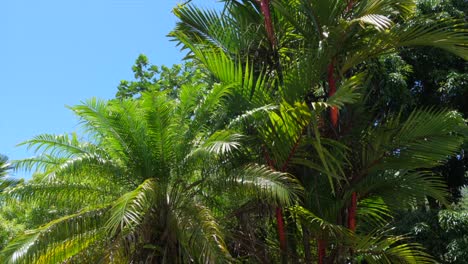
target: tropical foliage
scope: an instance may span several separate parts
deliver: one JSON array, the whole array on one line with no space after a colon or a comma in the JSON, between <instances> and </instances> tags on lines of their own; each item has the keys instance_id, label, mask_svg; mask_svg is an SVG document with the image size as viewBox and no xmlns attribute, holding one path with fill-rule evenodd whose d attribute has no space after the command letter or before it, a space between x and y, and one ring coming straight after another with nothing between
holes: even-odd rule
<instances>
[{"instance_id":1,"label":"tropical foliage","mask_svg":"<svg viewBox=\"0 0 468 264\"><path fill-rule=\"evenodd\" d=\"M462 263L466 262L467 252L466 253L468 234L468 214L468 206L467 191L465 187L462 192L463 195L460 204L456 205L449 209L435 210L420 209L410 212L401 212L396 224L396 228L395 232L410 234L413 240L421 243L436 258L438 262L445 263Z\"/></svg>"},{"instance_id":2,"label":"tropical foliage","mask_svg":"<svg viewBox=\"0 0 468 264\"><path fill-rule=\"evenodd\" d=\"M458 157L468 134L468 128L462 112L419 102L412 97L423 84L414 73L414 66L404 60L415 47L427 46L450 53L464 60L468 59L468 39L465 19L455 12L438 22L424 13L425 1L381 1L377 0L335 1L224 0L224 10L205 10L189 4L179 6L173 11L180 21L170 35L187 53L185 68L157 68L141 55L133 68L136 81L122 81L116 100L104 101L94 99L70 108L81 120L84 134L40 135L23 143L39 156L14 162L15 168L35 171L34 179L5 191L5 198L10 206L19 203L34 208L53 208L27 231L13 239L0 253L4 263L280 263L432 263L435 257L442 261L453 261L463 258L455 248L464 245L464 236L452 243L447 253L429 254L424 246L435 252L431 246L416 238L427 229L406 229L416 221L400 224L393 216L408 215L430 206L449 207L453 199L441 171L446 161ZM467 220L464 209L454 212L447 210L438 212L438 224L448 237ZM464 82L463 73L454 73L443 85L446 102L459 102L453 97Z\"/></svg>"},{"instance_id":3,"label":"tropical foliage","mask_svg":"<svg viewBox=\"0 0 468 264\"><path fill-rule=\"evenodd\" d=\"M207 119L211 117L229 91L228 87L218 85L200 102L196 102L199 91L196 87L186 86L181 89L179 100L172 100L164 93L144 94L139 101L130 100L105 102L93 99L81 105L71 108L81 119L90 141L81 141L76 134L66 135L41 135L24 143L42 154L36 157L17 162L16 167L29 169L34 168L41 171L32 182L13 189L8 195L19 200L37 199L46 206L56 206L64 215L17 238L4 249L3 254L5 263L22 261L38 263L73 261L84 258L88 261L130 262L135 261L171 263L193 261L207 262L230 258L221 229L216 220L216 216L207 205L207 199L223 188L224 199L228 199L231 192L237 196L254 197L275 204L288 205L300 190L292 177L255 164L233 163L227 158L233 155L242 155L240 149L241 135L229 130L211 132L205 125Z\"/></svg>"}]
</instances>

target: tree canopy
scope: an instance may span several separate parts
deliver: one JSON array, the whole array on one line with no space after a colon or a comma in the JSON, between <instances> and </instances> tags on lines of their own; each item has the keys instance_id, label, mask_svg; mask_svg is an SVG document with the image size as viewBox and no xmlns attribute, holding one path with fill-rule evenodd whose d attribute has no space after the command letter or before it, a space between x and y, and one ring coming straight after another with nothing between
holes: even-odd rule
<instances>
[{"instance_id":1,"label":"tree canopy","mask_svg":"<svg viewBox=\"0 0 468 264\"><path fill-rule=\"evenodd\" d=\"M40 135L21 143L37 153L36 157L15 161L0 168L35 171L33 180L6 186L2 192L0 216L9 223L3 226L0 260L5 263L363 263L461 263L465 258L467 208L466 179L466 145L468 134L466 103L468 40L464 1L298 0L229 0L223 10L206 10L190 3L177 6L173 11L180 21L170 35L187 54L184 64L161 68L151 64L146 56L140 55L132 68L136 80L121 82L114 100L105 101L93 98L69 109L81 120L84 134ZM432 231L445 245L429 240Z\"/></svg>"}]
</instances>

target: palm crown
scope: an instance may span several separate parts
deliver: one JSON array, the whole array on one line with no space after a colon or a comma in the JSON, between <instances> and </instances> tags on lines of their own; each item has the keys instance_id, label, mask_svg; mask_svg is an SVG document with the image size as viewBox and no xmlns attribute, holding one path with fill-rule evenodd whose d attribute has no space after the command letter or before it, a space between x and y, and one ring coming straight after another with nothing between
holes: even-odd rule
<instances>
[{"instance_id":1,"label":"palm crown","mask_svg":"<svg viewBox=\"0 0 468 264\"><path fill-rule=\"evenodd\" d=\"M330 261L346 261L348 251L368 261L411 262L426 262L428 258L417 245L398 246L399 250L392 251L391 245L400 244L402 238L389 238L383 233L368 232L371 226L386 224L392 208L410 206L430 195L444 203L446 193L443 181L429 169L439 164L458 150L466 133L465 121L458 115L447 110L417 109L409 114L387 112L370 115L365 113L368 102L366 91L366 61L404 46L430 45L447 50L466 59L468 42L464 22L450 19L436 24L428 24L418 18L412 17L416 1L249 1L229 1L222 14L187 6L175 10L181 21L172 35L190 50L189 56L201 62L221 81L244 79L249 81L235 91L245 111L256 115L264 109L264 102L273 102L278 106L267 115L267 124L259 125L254 133L263 144L264 162L280 170L287 170L297 175L304 187L306 194L299 207L290 208L292 215L298 216L303 226L298 232L305 237L304 248L310 238L315 238L320 252L328 246L334 248ZM358 218L368 223L356 227L356 213ZM330 111L330 119L325 118L326 111ZM232 39L243 38L232 45ZM337 117L341 108L342 119ZM343 226L348 227L351 232L344 230ZM311 236L307 229L315 231ZM288 250L282 245L282 251Z\"/></svg>"},{"instance_id":2,"label":"palm crown","mask_svg":"<svg viewBox=\"0 0 468 264\"><path fill-rule=\"evenodd\" d=\"M81 119L91 141L81 142L76 135L67 136L41 135L23 143L45 153L37 157L17 162L17 166L27 168L34 166L42 171L35 181L12 190L9 195L25 200L33 197L54 206L65 206L72 211L67 215L44 225L18 238L3 251L4 261L15 263L23 261L38 263L59 262L76 259L91 261L104 260L112 262L121 261L154 261L168 263L193 261L204 262L231 258L224 241L221 228L217 225L216 216L205 203L210 192L224 188L223 194L228 197L230 192L238 196L257 197L281 204L288 204L296 194L291 189L295 184L294 180L285 174L272 171L259 165L231 164L227 158L240 147L241 135L228 130L212 132L205 125L207 121L219 107L220 102L228 95L229 89L220 85L212 89L207 95L203 97L201 87L184 87L180 92L179 100L169 99L165 93L146 94L138 101L127 100L107 102L91 100L84 104L71 108ZM103 250L97 250L94 246L100 246Z\"/></svg>"}]
</instances>

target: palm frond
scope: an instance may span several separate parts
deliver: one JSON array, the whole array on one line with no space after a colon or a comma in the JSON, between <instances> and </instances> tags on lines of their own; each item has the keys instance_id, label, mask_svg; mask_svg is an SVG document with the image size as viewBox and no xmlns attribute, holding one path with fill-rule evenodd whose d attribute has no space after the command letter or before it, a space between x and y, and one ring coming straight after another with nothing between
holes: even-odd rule
<instances>
[{"instance_id":1,"label":"palm frond","mask_svg":"<svg viewBox=\"0 0 468 264\"><path fill-rule=\"evenodd\" d=\"M378 15L396 14L402 16L403 18L407 18L414 14L416 7L416 1L412 0L361 0L357 1L353 9L354 16L358 17L362 17L373 14Z\"/></svg>"},{"instance_id":2,"label":"palm frond","mask_svg":"<svg viewBox=\"0 0 468 264\"><path fill-rule=\"evenodd\" d=\"M359 23L363 26L367 24L374 26L377 30L382 31L387 29L391 27L393 23L390 19L385 16L376 14L368 14L361 17L357 18L353 20Z\"/></svg>"},{"instance_id":3,"label":"palm frond","mask_svg":"<svg viewBox=\"0 0 468 264\"><path fill-rule=\"evenodd\" d=\"M446 184L442 178L432 172L416 171L403 171L405 170L395 171L390 170L383 173L371 174L363 179L351 189L360 193L363 197L374 196L379 196L384 200L386 205L392 208L407 208L419 202L423 201L428 196L433 198L443 203L448 204L447 201L448 194ZM399 196L394 196L396 192Z\"/></svg>"},{"instance_id":4,"label":"palm frond","mask_svg":"<svg viewBox=\"0 0 468 264\"><path fill-rule=\"evenodd\" d=\"M391 209L385 202L385 200L377 196L367 197L359 201L358 205L357 214L357 218L365 224L363 225L369 224L368 225L377 227L381 227L385 226L392 217L391 213Z\"/></svg>"},{"instance_id":5,"label":"palm frond","mask_svg":"<svg viewBox=\"0 0 468 264\"><path fill-rule=\"evenodd\" d=\"M113 107L105 101L94 98L88 100L81 105L69 107L81 120L82 124L91 137L96 137L98 141L105 140L109 150L113 150L115 156L119 156L119 153L129 153L129 147L124 137L119 133L119 129L118 121L116 121L113 112Z\"/></svg>"},{"instance_id":6,"label":"palm frond","mask_svg":"<svg viewBox=\"0 0 468 264\"><path fill-rule=\"evenodd\" d=\"M130 233L143 223L144 218L155 205L156 195L157 181L153 178L149 178L134 190L123 195L115 202L110 210L110 216L106 224L106 227L109 233L113 236L119 233L126 234Z\"/></svg>"},{"instance_id":7,"label":"palm frond","mask_svg":"<svg viewBox=\"0 0 468 264\"><path fill-rule=\"evenodd\" d=\"M79 154L87 153L89 144L80 142L76 133L69 134L71 135L66 134L62 135L58 135L44 134L36 136L34 138L21 143L17 146L22 146L26 145L28 149L35 148L32 150L36 153L41 152L45 152L52 156L68 158Z\"/></svg>"},{"instance_id":8,"label":"palm frond","mask_svg":"<svg viewBox=\"0 0 468 264\"><path fill-rule=\"evenodd\" d=\"M16 160L12 162L17 170L21 170L30 171L34 170L39 171L48 172L53 171L53 169L57 167L61 164L67 160L63 158L59 158L46 154L42 154L37 156L20 160Z\"/></svg>"},{"instance_id":9,"label":"palm frond","mask_svg":"<svg viewBox=\"0 0 468 264\"><path fill-rule=\"evenodd\" d=\"M402 25L396 25L387 30L378 32L367 37L361 37L357 45L361 45L361 47L347 57L340 72L344 73L353 67L366 60L393 51L397 48L402 47L429 46L443 49L456 55L464 59L468 59L468 36L465 23L462 21L452 19L448 19L434 24L428 24L416 21Z\"/></svg>"},{"instance_id":10,"label":"palm frond","mask_svg":"<svg viewBox=\"0 0 468 264\"><path fill-rule=\"evenodd\" d=\"M431 46L446 50L468 61L468 33L465 22L463 21L452 19L440 21L434 25L410 25L406 27L397 28L390 33L399 40L396 44L396 47L425 46Z\"/></svg>"},{"instance_id":11,"label":"palm frond","mask_svg":"<svg viewBox=\"0 0 468 264\"><path fill-rule=\"evenodd\" d=\"M199 203L191 201L187 206L180 210L180 216L178 219L178 228L182 230L184 237L181 241L189 253L190 257L189 259L195 259L200 263L213 263L218 261L229 262L233 261L228 249L224 241L221 229L209 208ZM170 258L174 256L166 256Z\"/></svg>"},{"instance_id":12,"label":"palm frond","mask_svg":"<svg viewBox=\"0 0 468 264\"><path fill-rule=\"evenodd\" d=\"M193 41L195 40L200 43L202 43L207 46L212 44L212 47L217 47L229 52L235 52L239 50L236 45L241 42L239 32L235 30L236 25L232 19L228 16L222 15L216 10L203 10L193 5L186 5L186 6L173 9L174 14L181 20L176 25L173 35L182 32Z\"/></svg>"},{"instance_id":13,"label":"palm frond","mask_svg":"<svg viewBox=\"0 0 468 264\"><path fill-rule=\"evenodd\" d=\"M36 229L28 231L16 238L3 249L1 253L2 262L7 263L57 263L65 261L72 256L82 250L94 244L94 242L104 239L104 234L100 228L104 222L105 216L109 206L104 207L88 209L76 214L71 215L60 218Z\"/></svg>"},{"instance_id":14,"label":"palm frond","mask_svg":"<svg viewBox=\"0 0 468 264\"><path fill-rule=\"evenodd\" d=\"M343 226L334 224L323 219L317 216L302 206L297 205L287 209L294 215L294 217L298 218L301 223L309 228L318 238L322 239L326 239L340 241L344 244L344 240L350 239L351 234L349 230Z\"/></svg>"},{"instance_id":15,"label":"palm frond","mask_svg":"<svg viewBox=\"0 0 468 264\"><path fill-rule=\"evenodd\" d=\"M439 165L451 155L456 153L463 142L464 138L460 132L466 130L466 124L459 114L451 111L428 109L422 109L420 110L414 110L405 121L401 121L402 117L399 115L389 118L384 124L376 124L376 128L371 128L369 136L365 141L369 142L363 153L363 159L369 172L388 169L405 169L430 168Z\"/></svg>"},{"instance_id":16,"label":"palm frond","mask_svg":"<svg viewBox=\"0 0 468 264\"><path fill-rule=\"evenodd\" d=\"M279 106L269 104L264 106L258 107L251 110L249 110L242 114L232 119L228 125L228 128L232 128L235 127L240 126L247 123L251 124L258 120L266 119L267 116L271 111L280 109L279 108ZM264 118L261 117L263 116Z\"/></svg>"},{"instance_id":17,"label":"palm frond","mask_svg":"<svg viewBox=\"0 0 468 264\"><path fill-rule=\"evenodd\" d=\"M241 145L241 140L243 139L243 135L236 133L232 131L225 130L221 130L216 132L213 134L201 144L201 146L193 150L188 156L196 156L206 154L213 154L217 156L219 155L223 156L231 153L234 151L239 149Z\"/></svg>"},{"instance_id":18,"label":"palm frond","mask_svg":"<svg viewBox=\"0 0 468 264\"><path fill-rule=\"evenodd\" d=\"M293 158L302 138L304 128L308 125L311 120L311 112L305 103L295 103L293 106L283 101L278 111L271 111L269 114L269 120L263 125L258 127L259 138L264 145L266 146L268 153L276 163L279 170L283 170L288 164L290 159Z\"/></svg>"},{"instance_id":19,"label":"palm frond","mask_svg":"<svg viewBox=\"0 0 468 264\"><path fill-rule=\"evenodd\" d=\"M229 181L232 185L230 188L242 187L237 190L240 192L249 192L259 198L263 198L272 203L284 206L292 204L301 196L303 190L299 182L291 175L285 173L272 170L265 166L253 164L240 170L236 171L230 176Z\"/></svg>"},{"instance_id":20,"label":"palm frond","mask_svg":"<svg viewBox=\"0 0 468 264\"><path fill-rule=\"evenodd\" d=\"M386 236L384 232L373 232L368 235L355 237L356 241L355 249L357 257L370 263L386 263L390 264L395 263L409 264L428 263L436 263L430 255L425 252L423 247L416 243L405 243L406 237L400 236Z\"/></svg>"},{"instance_id":21,"label":"palm frond","mask_svg":"<svg viewBox=\"0 0 468 264\"><path fill-rule=\"evenodd\" d=\"M8 161L8 157L5 156L0 154L0 179L6 176L9 170L13 169L13 167Z\"/></svg>"},{"instance_id":22,"label":"palm frond","mask_svg":"<svg viewBox=\"0 0 468 264\"><path fill-rule=\"evenodd\" d=\"M144 121L137 121L140 119L135 115L134 122L139 122L146 123L147 127L142 130L140 135L135 135L135 141L139 142L139 154L140 160L136 160L135 164L136 174L142 175L142 180L152 177L159 177L163 178L168 176L167 172L172 163L180 158L176 153L181 150L175 148L177 140L177 133L184 135L185 130L182 130L183 126L177 126L174 119L176 110L176 103L169 99L165 93L147 93L142 96L141 106L143 113ZM175 131L176 127L181 130ZM147 138L147 140L142 140L142 138Z\"/></svg>"},{"instance_id":23,"label":"palm frond","mask_svg":"<svg viewBox=\"0 0 468 264\"><path fill-rule=\"evenodd\" d=\"M340 109L346 104L350 104L354 103L359 99L361 95L359 92L359 88L363 85L364 79L366 75L365 73L361 73L345 80L341 85L334 95L329 98L326 103L331 106L336 107Z\"/></svg>"},{"instance_id":24,"label":"palm frond","mask_svg":"<svg viewBox=\"0 0 468 264\"><path fill-rule=\"evenodd\" d=\"M72 210L82 209L85 206L100 204L109 202L118 197L119 191L108 187L112 186L105 186L99 187L94 184L80 183L52 182L45 182L40 183L27 183L16 186L4 194L8 199L17 199L23 201L37 202L41 201L44 206L60 206Z\"/></svg>"}]
</instances>

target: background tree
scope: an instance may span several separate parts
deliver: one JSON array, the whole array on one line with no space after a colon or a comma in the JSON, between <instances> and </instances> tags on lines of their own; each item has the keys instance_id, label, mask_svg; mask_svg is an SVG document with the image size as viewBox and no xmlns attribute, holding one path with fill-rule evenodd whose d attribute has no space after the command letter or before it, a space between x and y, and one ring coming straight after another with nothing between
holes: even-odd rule
<instances>
[{"instance_id":1,"label":"background tree","mask_svg":"<svg viewBox=\"0 0 468 264\"><path fill-rule=\"evenodd\" d=\"M212 83L209 79L206 73L202 72L202 68L198 67L192 62L188 61L184 61L183 64L174 65L170 68L163 66L159 67L155 65L150 64L149 59L141 53L136 60L132 70L134 74L135 80L133 81L122 80L118 87L116 98L120 99L138 97L145 92L167 91L172 98L176 98L178 94L178 90L184 85L195 86L202 85L205 87L211 87Z\"/></svg>"}]
</instances>

